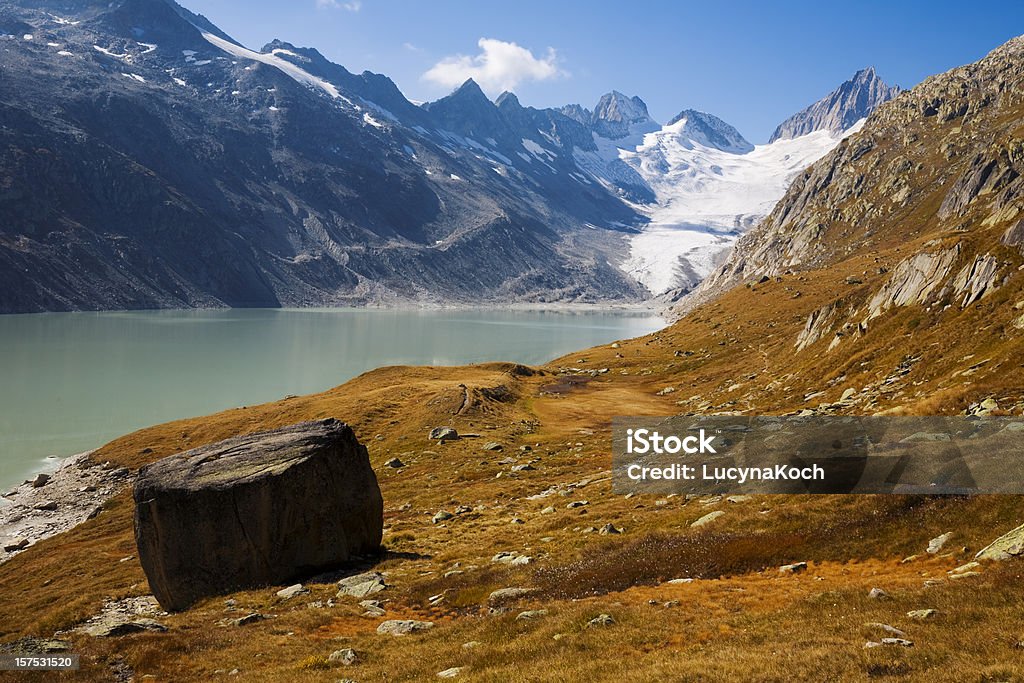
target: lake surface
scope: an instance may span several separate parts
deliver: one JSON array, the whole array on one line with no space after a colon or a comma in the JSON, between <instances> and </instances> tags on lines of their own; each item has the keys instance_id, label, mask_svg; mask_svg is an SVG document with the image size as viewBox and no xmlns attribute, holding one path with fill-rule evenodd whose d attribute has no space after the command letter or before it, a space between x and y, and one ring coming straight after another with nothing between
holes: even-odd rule
<instances>
[{"instance_id":1,"label":"lake surface","mask_svg":"<svg viewBox=\"0 0 1024 683\"><path fill-rule=\"evenodd\" d=\"M56 459L101 446L117 436L161 422L325 390L375 367L400 364L452 365L501 360L535 365L583 348L646 334L664 326L662 319L643 312L582 310L576 311L305 309L71 313L0 316L0 487L6 488L34 473L56 467Z\"/></svg>"}]
</instances>

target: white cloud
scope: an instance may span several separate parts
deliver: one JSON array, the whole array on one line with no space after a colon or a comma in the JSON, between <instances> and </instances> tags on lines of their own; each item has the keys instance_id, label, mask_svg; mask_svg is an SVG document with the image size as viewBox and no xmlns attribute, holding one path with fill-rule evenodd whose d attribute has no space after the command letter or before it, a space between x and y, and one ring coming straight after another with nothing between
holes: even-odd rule
<instances>
[{"instance_id":1,"label":"white cloud","mask_svg":"<svg viewBox=\"0 0 1024 683\"><path fill-rule=\"evenodd\" d=\"M481 37L478 42L481 52L475 56L457 55L447 57L436 64L423 74L423 79L453 89L471 77L483 90L495 95L505 90L512 91L522 82L549 80L569 75L558 67L556 50L548 48L547 54L541 58L535 57L531 51L515 43Z\"/></svg>"},{"instance_id":2,"label":"white cloud","mask_svg":"<svg viewBox=\"0 0 1024 683\"><path fill-rule=\"evenodd\" d=\"M338 9L338 8L347 10L351 12L359 12L363 4L361 0L351 0L347 2L344 2L340 0L316 0L317 7L323 9L327 8Z\"/></svg>"}]
</instances>

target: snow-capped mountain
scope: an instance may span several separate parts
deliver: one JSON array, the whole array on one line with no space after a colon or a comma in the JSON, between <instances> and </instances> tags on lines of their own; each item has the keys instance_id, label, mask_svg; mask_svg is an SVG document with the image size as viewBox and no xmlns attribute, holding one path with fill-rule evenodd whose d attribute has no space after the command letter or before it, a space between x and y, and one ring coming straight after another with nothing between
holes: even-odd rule
<instances>
[{"instance_id":1,"label":"snow-capped mountain","mask_svg":"<svg viewBox=\"0 0 1024 683\"><path fill-rule=\"evenodd\" d=\"M691 287L738 234L771 209L793 175L834 145L838 136L825 130L755 148L732 127L711 115L687 109L665 127L652 120L642 99L612 91L589 110L577 104L550 110L525 106L510 92L491 102L472 80L436 102L413 105L385 75L350 72L313 50L275 39L258 51L244 46L205 19L168 0L0 0L0 262L0 312L111 308L313 305L374 302L636 301L672 289Z\"/></svg>"}]
</instances>

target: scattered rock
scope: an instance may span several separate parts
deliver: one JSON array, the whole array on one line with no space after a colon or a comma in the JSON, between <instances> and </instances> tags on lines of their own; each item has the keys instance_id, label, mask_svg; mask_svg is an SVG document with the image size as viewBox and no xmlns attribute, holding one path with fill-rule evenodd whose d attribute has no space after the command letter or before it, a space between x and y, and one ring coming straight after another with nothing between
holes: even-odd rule
<instances>
[{"instance_id":1,"label":"scattered rock","mask_svg":"<svg viewBox=\"0 0 1024 683\"><path fill-rule=\"evenodd\" d=\"M1010 531L997 539L976 554L975 559L982 560L1004 561L1021 555L1024 550L1024 524Z\"/></svg>"},{"instance_id":2,"label":"scattered rock","mask_svg":"<svg viewBox=\"0 0 1024 683\"><path fill-rule=\"evenodd\" d=\"M709 513L696 520L690 526L694 528L701 527L717 519L725 514L724 511L717 510Z\"/></svg>"},{"instance_id":3,"label":"scattered rock","mask_svg":"<svg viewBox=\"0 0 1024 683\"><path fill-rule=\"evenodd\" d=\"M970 574L971 575L976 575L980 572L975 571L982 565L977 561L972 561L958 567L947 572L952 578L956 575Z\"/></svg>"},{"instance_id":4,"label":"scattered rock","mask_svg":"<svg viewBox=\"0 0 1024 683\"><path fill-rule=\"evenodd\" d=\"M503 448L502 444L495 442L489 442L482 445L482 450L487 451L501 451Z\"/></svg>"},{"instance_id":5,"label":"scattered rock","mask_svg":"<svg viewBox=\"0 0 1024 683\"><path fill-rule=\"evenodd\" d=\"M548 614L548 610L544 609L539 609L537 610L530 610L519 613L516 618L517 621L524 620L530 620L540 618Z\"/></svg>"},{"instance_id":6,"label":"scattered rock","mask_svg":"<svg viewBox=\"0 0 1024 683\"><path fill-rule=\"evenodd\" d=\"M936 554L942 550L942 549L952 536L952 532L947 532L931 540L927 548L927 553L932 554Z\"/></svg>"},{"instance_id":7,"label":"scattered rock","mask_svg":"<svg viewBox=\"0 0 1024 683\"><path fill-rule=\"evenodd\" d=\"M414 620L388 620L381 623L376 630L378 634L384 634L396 636L402 636L432 629L434 625L433 622Z\"/></svg>"},{"instance_id":8,"label":"scattered rock","mask_svg":"<svg viewBox=\"0 0 1024 683\"><path fill-rule=\"evenodd\" d=\"M801 573L807 570L808 566L807 562L799 562L781 566L778 570L780 574L794 574Z\"/></svg>"},{"instance_id":9,"label":"scattered rock","mask_svg":"<svg viewBox=\"0 0 1024 683\"><path fill-rule=\"evenodd\" d=\"M84 632L93 637L118 637L145 631L158 632L167 632L167 627L153 619L138 617L134 618L114 615L110 618L104 619L85 627Z\"/></svg>"},{"instance_id":10,"label":"scattered rock","mask_svg":"<svg viewBox=\"0 0 1024 683\"><path fill-rule=\"evenodd\" d=\"M338 597L349 596L360 598L364 598L382 591L387 588L384 575L378 572L368 572L351 576L342 579L337 583L339 590L337 594Z\"/></svg>"},{"instance_id":11,"label":"scattered rock","mask_svg":"<svg viewBox=\"0 0 1024 683\"><path fill-rule=\"evenodd\" d=\"M7 552L14 552L28 547L30 543L28 539L24 538L16 538L4 544L3 549Z\"/></svg>"},{"instance_id":12,"label":"scattered rock","mask_svg":"<svg viewBox=\"0 0 1024 683\"><path fill-rule=\"evenodd\" d=\"M488 598L488 603L496 603L518 599L535 593L535 589L518 587L510 587L493 591Z\"/></svg>"},{"instance_id":13,"label":"scattered rock","mask_svg":"<svg viewBox=\"0 0 1024 683\"><path fill-rule=\"evenodd\" d=\"M870 599L881 600L886 600L890 598L889 594L883 590L879 588L872 588L869 592L867 597Z\"/></svg>"},{"instance_id":14,"label":"scattered rock","mask_svg":"<svg viewBox=\"0 0 1024 683\"><path fill-rule=\"evenodd\" d=\"M909 647L913 647L913 642L909 640L902 638L892 637L887 638L883 638L881 641L882 645L894 646Z\"/></svg>"},{"instance_id":15,"label":"scattered rock","mask_svg":"<svg viewBox=\"0 0 1024 683\"><path fill-rule=\"evenodd\" d=\"M436 427L430 431L430 439L433 440L443 441L456 440L460 438L458 432L454 428L448 427Z\"/></svg>"},{"instance_id":16,"label":"scattered rock","mask_svg":"<svg viewBox=\"0 0 1024 683\"><path fill-rule=\"evenodd\" d=\"M548 506L540 511L540 514L545 515L550 514L554 514L556 511L554 507L550 506Z\"/></svg>"},{"instance_id":17,"label":"scattered rock","mask_svg":"<svg viewBox=\"0 0 1024 683\"><path fill-rule=\"evenodd\" d=\"M688 584L693 582L695 580L692 578L675 578L677 579L672 579L666 582L667 584L672 585Z\"/></svg>"},{"instance_id":18,"label":"scattered rock","mask_svg":"<svg viewBox=\"0 0 1024 683\"><path fill-rule=\"evenodd\" d=\"M307 594L311 591L300 583L298 583L280 590L276 593L278 597L286 600L300 595Z\"/></svg>"},{"instance_id":19,"label":"scattered rock","mask_svg":"<svg viewBox=\"0 0 1024 683\"><path fill-rule=\"evenodd\" d=\"M453 667L437 673L436 676L439 678L449 679L458 677L467 667Z\"/></svg>"},{"instance_id":20,"label":"scattered rock","mask_svg":"<svg viewBox=\"0 0 1024 683\"><path fill-rule=\"evenodd\" d=\"M432 518L432 523L437 524L451 519L455 516L453 514L445 510L439 510Z\"/></svg>"},{"instance_id":21,"label":"scattered rock","mask_svg":"<svg viewBox=\"0 0 1024 683\"><path fill-rule=\"evenodd\" d=\"M468 650L476 649L482 645L482 643L478 641L470 641L463 644L462 647L463 649Z\"/></svg>"},{"instance_id":22,"label":"scattered rock","mask_svg":"<svg viewBox=\"0 0 1024 683\"><path fill-rule=\"evenodd\" d=\"M746 502L750 500L752 496L746 495L733 495L726 498L727 502L736 504ZM667 501L664 502L667 504Z\"/></svg>"},{"instance_id":23,"label":"scattered rock","mask_svg":"<svg viewBox=\"0 0 1024 683\"><path fill-rule=\"evenodd\" d=\"M385 466L396 469L404 467L405 465L400 459L396 457L389 460L385 462Z\"/></svg>"},{"instance_id":24,"label":"scattered rock","mask_svg":"<svg viewBox=\"0 0 1024 683\"><path fill-rule=\"evenodd\" d=\"M46 511L54 511L58 509L58 505L55 501L51 500L45 500L33 506L35 510Z\"/></svg>"},{"instance_id":25,"label":"scattered rock","mask_svg":"<svg viewBox=\"0 0 1024 683\"><path fill-rule=\"evenodd\" d=\"M621 534L622 530L616 527L611 523L607 523L600 529L599 533L603 535L614 535Z\"/></svg>"},{"instance_id":26,"label":"scattered rock","mask_svg":"<svg viewBox=\"0 0 1024 683\"><path fill-rule=\"evenodd\" d=\"M248 588L282 583L299 575L334 568L356 557L379 553L383 527L383 499L365 447L359 444L351 428L333 418L240 437L165 458L141 469L134 485L135 533L139 558L156 598L166 610L183 610L202 597Z\"/></svg>"},{"instance_id":27,"label":"scattered rock","mask_svg":"<svg viewBox=\"0 0 1024 683\"><path fill-rule=\"evenodd\" d=\"M908 618L916 620L930 620L936 618L939 614L939 610L930 608L928 609L924 609L908 611L906 615Z\"/></svg>"},{"instance_id":28,"label":"scattered rock","mask_svg":"<svg viewBox=\"0 0 1024 683\"><path fill-rule=\"evenodd\" d=\"M340 664L344 666L350 666L356 663L359 658L355 650L348 648L336 650L328 657L328 661L333 664Z\"/></svg>"},{"instance_id":29,"label":"scattered rock","mask_svg":"<svg viewBox=\"0 0 1024 683\"><path fill-rule=\"evenodd\" d=\"M585 500L580 500L578 501L573 501L566 505L566 509L572 509L581 508L589 505L589 501Z\"/></svg>"},{"instance_id":30,"label":"scattered rock","mask_svg":"<svg viewBox=\"0 0 1024 683\"><path fill-rule=\"evenodd\" d=\"M33 488L40 488L46 485L50 481L51 477L49 474L40 473L32 480L31 484Z\"/></svg>"},{"instance_id":31,"label":"scattered rock","mask_svg":"<svg viewBox=\"0 0 1024 683\"><path fill-rule=\"evenodd\" d=\"M906 636L905 632L897 628L887 624L876 622L870 622L863 625L867 628L880 630L893 636L902 638Z\"/></svg>"},{"instance_id":32,"label":"scattered rock","mask_svg":"<svg viewBox=\"0 0 1024 683\"><path fill-rule=\"evenodd\" d=\"M613 625L616 623L613 617L607 614L601 614L588 622L585 628L604 627Z\"/></svg>"},{"instance_id":33,"label":"scattered rock","mask_svg":"<svg viewBox=\"0 0 1024 683\"><path fill-rule=\"evenodd\" d=\"M231 625L240 627L252 624L266 619L266 616L259 613L250 613L242 617L228 621Z\"/></svg>"},{"instance_id":34,"label":"scattered rock","mask_svg":"<svg viewBox=\"0 0 1024 683\"><path fill-rule=\"evenodd\" d=\"M515 472L534 471L537 469L531 465L527 463L528 464L516 465L511 468L511 471Z\"/></svg>"},{"instance_id":35,"label":"scattered rock","mask_svg":"<svg viewBox=\"0 0 1024 683\"><path fill-rule=\"evenodd\" d=\"M501 552L492 557L491 563L506 564L514 566L520 566L530 564L532 561L532 557L523 555L517 552L505 551L506 552Z\"/></svg>"}]
</instances>

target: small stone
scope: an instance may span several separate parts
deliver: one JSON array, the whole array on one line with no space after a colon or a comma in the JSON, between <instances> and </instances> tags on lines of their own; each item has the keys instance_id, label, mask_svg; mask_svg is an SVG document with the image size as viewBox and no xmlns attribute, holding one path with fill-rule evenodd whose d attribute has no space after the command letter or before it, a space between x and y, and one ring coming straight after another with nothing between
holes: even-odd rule
<instances>
[{"instance_id":1,"label":"small stone","mask_svg":"<svg viewBox=\"0 0 1024 683\"><path fill-rule=\"evenodd\" d=\"M514 472L534 471L537 469L531 465L527 463L528 464L516 465L510 469Z\"/></svg>"},{"instance_id":2,"label":"small stone","mask_svg":"<svg viewBox=\"0 0 1024 683\"><path fill-rule=\"evenodd\" d=\"M536 619L547 615L549 610L543 609L539 609L537 610L530 610L519 613L516 618L516 621Z\"/></svg>"},{"instance_id":3,"label":"small stone","mask_svg":"<svg viewBox=\"0 0 1024 683\"><path fill-rule=\"evenodd\" d=\"M889 638L884 638L880 641L882 645L892 646L911 647L914 645L912 641L901 638L891 637Z\"/></svg>"},{"instance_id":4,"label":"small stone","mask_svg":"<svg viewBox=\"0 0 1024 683\"><path fill-rule=\"evenodd\" d=\"M33 488L40 488L46 485L51 479L50 475L44 473L40 473L31 481Z\"/></svg>"},{"instance_id":5,"label":"small stone","mask_svg":"<svg viewBox=\"0 0 1024 683\"><path fill-rule=\"evenodd\" d=\"M867 597L870 599L881 600L885 600L891 597L883 590L879 588L872 588L869 592Z\"/></svg>"},{"instance_id":6,"label":"small stone","mask_svg":"<svg viewBox=\"0 0 1024 683\"><path fill-rule=\"evenodd\" d=\"M385 462L385 466L396 469L404 467L405 465L400 459L396 457L389 460Z\"/></svg>"},{"instance_id":7,"label":"small stone","mask_svg":"<svg viewBox=\"0 0 1024 683\"><path fill-rule=\"evenodd\" d=\"M599 532L602 535L615 535L623 533L611 523L608 523L602 527Z\"/></svg>"},{"instance_id":8,"label":"small stone","mask_svg":"<svg viewBox=\"0 0 1024 683\"><path fill-rule=\"evenodd\" d=\"M15 552L23 549L29 546L30 543L28 539L24 538L16 538L4 544L3 549L7 552Z\"/></svg>"},{"instance_id":9,"label":"small stone","mask_svg":"<svg viewBox=\"0 0 1024 683\"><path fill-rule=\"evenodd\" d=\"M580 500L578 501L573 501L566 505L566 509L574 509L584 507L589 505L589 501L585 500Z\"/></svg>"},{"instance_id":10,"label":"small stone","mask_svg":"<svg viewBox=\"0 0 1024 683\"><path fill-rule=\"evenodd\" d=\"M548 506L540 511L540 514L545 515L550 514L554 514L556 511L554 507L550 506Z\"/></svg>"},{"instance_id":11,"label":"small stone","mask_svg":"<svg viewBox=\"0 0 1024 683\"><path fill-rule=\"evenodd\" d=\"M746 495L733 495L726 498L727 502L736 504L746 502L750 500L752 496Z\"/></svg>"},{"instance_id":12,"label":"small stone","mask_svg":"<svg viewBox=\"0 0 1024 683\"><path fill-rule=\"evenodd\" d=\"M301 584L295 584L280 590L276 593L278 597L286 600L299 595L308 594L310 591Z\"/></svg>"},{"instance_id":13,"label":"small stone","mask_svg":"<svg viewBox=\"0 0 1024 683\"><path fill-rule=\"evenodd\" d=\"M500 451L504 448L500 443L494 442L487 442L482 446L482 450L487 451Z\"/></svg>"},{"instance_id":14,"label":"small stone","mask_svg":"<svg viewBox=\"0 0 1024 683\"><path fill-rule=\"evenodd\" d=\"M516 525L522 525L526 523L520 518L512 518L510 521L511 524Z\"/></svg>"},{"instance_id":15,"label":"small stone","mask_svg":"<svg viewBox=\"0 0 1024 683\"><path fill-rule=\"evenodd\" d=\"M33 509L44 511L54 511L58 509L58 505L55 501L49 500L45 500L35 505Z\"/></svg>"},{"instance_id":16,"label":"small stone","mask_svg":"<svg viewBox=\"0 0 1024 683\"><path fill-rule=\"evenodd\" d=\"M437 673L436 676L439 678L449 679L458 677L467 667L453 667Z\"/></svg>"},{"instance_id":17,"label":"small stone","mask_svg":"<svg viewBox=\"0 0 1024 683\"><path fill-rule=\"evenodd\" d=\"M328 657L328 662L336 664L340 664L344 666L350 666L356 663L359 659L357 653L352 648L346 648L335 651Z\"/></svg>"},{"instance_id":18,"label":"small stone","mask_svg":"<svg viewBox=\"0 0 1024 683\"><path fill-rule=\"evenodd\" d=\"M952 536L952 532L947 532L931 540L927 548L927 553L932 554L936 554L942 550L942 549Z\"/></svg>"},{"instance_id":19,"label":"small stone","mask_svg":"<svg viewBox=\"0 0 1024 683\"><path fill-rule=\"evenodd\" d=\"M437 524L451 519L455 516L453 514L444 510L440 510L432 518L432 523Z\"/></svg>"},{"instance_id":20,"label":"small stone","mask_svg":"<svg viewBox=\"0 0 1024 683\"><path fill-rule=\"evenodd\" d=\"M966 563L946 573L950 575L950 578L955 578L956 575L971 574L975 575L979 573L976 570L981 567L980 563L976 561Z\"/></svg>"},{"instance_id":21,"label":"small stone","mask_svg":"<svg viewBox=\"0 0 1024 683\"><path fill-rule=\"evenodd\" d=\"M604 627L614 625L616 622L609 614L601 614L588 622L585 628Z\"/></svg>"},{"instance_id":22,"label":"small stone","mask_svg":"<svg viewBox=\"0 0 1024 683\"><path fill-rule=\"evenodd\" d=\"M906 615L908 618L916 620L929 620L933 619L939 615L939 610L928 608L930 609L924 609L908 611Z\"/></svg>"},{"instance_id":23,"label":"small stone","mask_svg":"<svg viewBox=\"0 0 1024 683\"><path fill-rule=\"evenodd\" d=\"M229 624L240 627L255 623L263 620L267 617L258 613L251 613L241 617L230 621Z\"/></svg>"},{"instance_id":24,"label":"small stone","mask_svg":"<svg viewBox=\"0 0 1024 683\"><path fill-rule=\"evenodd\" d=\"M891 635L892 636L901 638L906 636L905 632L897 628L887 624L876 622L871 622L863 624L867 628L880 630Z\"/></svg>"},{"instance_id":25,"label":"small stone","mask_svg":"<svg viewBox=\"0 0 1024 683\"><path fill-rule=\"evenodd\" d=\"M118 637L145 631L158 632L167 632L166 626L152 619L144 618L129 619L125 617L116 617L106 618L97 623L88 626L83 630L89 635L95 637Z\"/></svg>"},{"instance_id":26,"label":"small stone","mask_svg":"<svg viewBox=\"0 0 1024 683\"><path fill-rule=\"evenodd\" d=\"M488 598L488 603L494 603L521 598L534 593L535 589L516 587L510 587L496 590L491 593Z\"/></svg>"},{"instance_id":27,"label":"small stone","mask_svg":"<svg viewBox=\"0 0 1024 683\"><path fill-rule=\"evenodd\" d=\"M675 578L677 579L672 579L666 582L667 584L674 585L688 584L693 582L695 580L692 578Z\"/></svg>"},{"instance_id":28,"label":"small stone","mask_svg":"<svg viewBox=\"0 0 1024 683\"><path fill-rule=\"evenodd\" d=\"M378 634L384 634L396 636L402 636L432 629L434 625L433 622L414 620L389 620L381 623L376 630Z\"/></svg>"},{"instance_id":29,"label":"small stone","mask_svg":"<svg viewBox=\"0 0 1024 683\"><path fill-rule=\"evenodd\" d=\"M857 390L851 387L845 390L841 396L840 402L846 402L852 399L857 394Z\"/></svg>"},{"instance_id":30,"label":"small stone","mask_svg":"<svg viewBox=\"0 0 1024 683\"><path fill-rule=\"evenodd\" d=\"M436 427L430 431L430 440L446 441L459 439L459 434L454 428L448 427Z\"/></svg>"},{"instance_id":31,"label":"small stone","mask_svg":"<svg viewBox=\"0 0 1024 683\"><path fill-rule=\"evenodd\" d=\"M468 650L476 649L482 645L482 643L478 641L470 641L463 644L461 648Z\"/></svg>"},{"instance_id":32,"label":"small stone","mask_svg":"<svg viewBox=\"0 0 1024 683\"><path fill-rule=\"evenodd\" d=\"M807 570L808 566L807 562L797 562L799 563L790 564L781 566L778 570L780 574L795 574L803 572Z\"/></svg>"},{"instance_id":33,"label":"small stone","mask_svg":"<svg viewBox=\"0 0 1024 683\"><path fill-rule=\"evenodd\" d=\"M368 572L361 574L355 575L344 578L337 583L339 590L337 594L338 597L347 596L353 596L359 598L363 598L386 589L387 585L382 574L378 572Z\"/></svg>"},{"instance_id":34,"label":"small stone","mask_svg":"<svg viewBox=\"0 0 1024 683\"><path fill-rule=\"evenodd\" d=\"M690 526L693 528L699 528L717 519L725 514L724 512L719 510L711 512L694 521Z\"/></svg>"}]
</instances>

